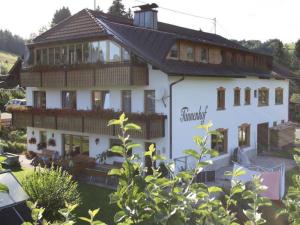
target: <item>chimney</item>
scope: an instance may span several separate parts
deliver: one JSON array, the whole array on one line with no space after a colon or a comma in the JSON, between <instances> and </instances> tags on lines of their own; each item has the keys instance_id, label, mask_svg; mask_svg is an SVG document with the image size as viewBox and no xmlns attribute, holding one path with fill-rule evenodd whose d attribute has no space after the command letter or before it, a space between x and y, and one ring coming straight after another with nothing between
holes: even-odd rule
<instances>
[{"instance_id":1,"label":"chimney","mask_svg":"<svg viewBox=\"0 0 300 225\"><path fill-rule=\"evenodd\" d=\"M133 24L136 26L137 26L150 29L157 29L157 10L153 10L158 7L159 6L155 3L151 3L153 4L148 4L137 6L134 7L138 7L141 9L134 12L134 20Z\"/></svg>"}]
</instances>

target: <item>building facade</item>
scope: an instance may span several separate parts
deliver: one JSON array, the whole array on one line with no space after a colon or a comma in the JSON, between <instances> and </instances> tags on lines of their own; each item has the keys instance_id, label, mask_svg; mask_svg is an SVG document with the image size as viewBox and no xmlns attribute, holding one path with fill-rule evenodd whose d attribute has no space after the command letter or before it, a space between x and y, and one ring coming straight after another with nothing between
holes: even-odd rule
<instances>
[{"instance_id":1,"label":"building facade","mask_svg":"<svg viewBox=\"0 0 300 225\"><path fill-rule=\"evenodd\" d=\"M129 119L142 127L142 132L131 132L131 139L142 146L136 150L142 157L150 143L155 143L158 153L179 162L185 157L183 150L197 147L193 144L193 136L201 133L194 127L212 120L214 129L218 129L223 135L223 141L217 142L214 136L209 138L208 145L218 150L221 155L215 158L215 169L229 163L234 149L239 147L249 154L256 154L257 150L268 149L268 128L288 121L288 95L289 85L288 80L272 71L272 57L245 48L220 36L157 22L157 10L146 5L136 12L134 21L90 10L83 10L37 37L28 45L31 55L21 74L21 85L26 87L27 109L13 109L13 124L18 127L27 127L28 139L35 138L36 142L28 142L28 150L37 151L44 148L58 152L62 156L72 154L83 154L94 157L106 151L113 145L117 144L118 127L107 127L107 122L124 111ZM115 155L108 155L107 163L120 162L121 158ZM191 166L186 164L179 168Z\"/></svg>"}]
</instances>

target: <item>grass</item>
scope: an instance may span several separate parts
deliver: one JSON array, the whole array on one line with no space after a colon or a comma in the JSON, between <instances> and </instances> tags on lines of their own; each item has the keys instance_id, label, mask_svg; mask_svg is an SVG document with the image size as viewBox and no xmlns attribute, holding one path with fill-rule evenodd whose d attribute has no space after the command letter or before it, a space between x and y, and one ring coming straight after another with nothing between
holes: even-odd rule
<instances>
[{"instance_id":1,"label":"grass","mask_svg":"<svg viewBox=\"0 0 300 225\"><path fill-rule=\"evenodd\" d=\"M0 52L0 65L3 65L7 71L9 71L16 61L17 60L17 56L13 54L7 52L1 51Z\"/></svg>"},{"instance_id":2,"label":"grass","mask_svg":"<svg viewBox=\"0 0 300 225\"><path fill-rule=\"evenodd\" d=\"M112 191L107 189L88 184L80 183L79 186L79 190L81 195L82 201L82 203L75 211L76 216L81 216L88 217L88 211L89 209L93 210L97 208L100 208L100 212L97 216L96 218L101 220L106 223L110 225L114 224L114 216L117 211L117 206L109 204L109 195ZM79 221L75 224L82 225L86 224L86 223Z\"/></svg>"}]
</instances>

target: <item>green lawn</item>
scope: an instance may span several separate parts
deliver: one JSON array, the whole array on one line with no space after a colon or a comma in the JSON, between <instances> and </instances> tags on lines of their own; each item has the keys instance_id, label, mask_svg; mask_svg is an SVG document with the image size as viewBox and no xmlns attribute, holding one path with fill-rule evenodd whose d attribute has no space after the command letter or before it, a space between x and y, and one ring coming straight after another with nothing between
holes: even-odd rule
<instances>
[{"instance_id":1,"label":"green lawn","mask_svg":"<svg viewBox=\"0 0 300 225\"><path fill-rule=\"evenodd\" d=\"M110 205L109 202L109 195L112 191L107 189L88 184L80 183L79 186L79 190L81 194L82 202L82 203L75 211L76 215L79 216L83 216L87 217L88 215L88 211L89 209L93 209L100 208L100 212L97 216L97 218L110 225L114 224L113 219L115 214L117 210L116 206ZM85 225L86 223L78 221L79 222L75 224Z\"/></svg>"}]
</instances>

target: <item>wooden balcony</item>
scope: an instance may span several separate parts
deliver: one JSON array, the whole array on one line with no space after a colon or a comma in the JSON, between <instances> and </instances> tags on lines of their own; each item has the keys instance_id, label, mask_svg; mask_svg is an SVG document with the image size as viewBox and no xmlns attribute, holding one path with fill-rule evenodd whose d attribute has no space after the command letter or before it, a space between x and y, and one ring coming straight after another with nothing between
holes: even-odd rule
<instances>
[{"instance_id":1,"label":"wooden balcony","mask_svg":"<svg viewBox=\"0 0 300 225\"><path fill-rule=\"evenodd\" d=\"M37 66L24 69L21 74L21 86L26 87L34 87L57 88L88 88L92 87L115 86L147 85L149 78L148 69L146 64L118 63L113 63L109 64L95 64L77 65L61 67L63 66Z\"/></svg>"},{"instance_id":2,"label":"wooden balcony","mask_svg":"<svg viewBox=\"0 0 300 225\"><path fill-rule=\"evenodd\" d=\"M85 133L106 135L113 136L120 134L120 128L113 126L107 127L109 119L118 117L119 113L113 112L114 115L108 117L108 115L94 111L82 111L55 109L51 109L47 110L43 109L24 108L27 110L11 110L13 117L12 122L13 126L20 128L28 127L32 127L50 129ZM130 121L141 126L141 131L130 132L130 136L133 138L145 139L149 140L151 139L164 137L165 133L165 116L157 114L153 115L128 114Z\"/></svg>"}]
</instances>

